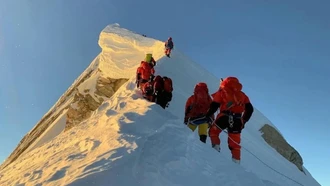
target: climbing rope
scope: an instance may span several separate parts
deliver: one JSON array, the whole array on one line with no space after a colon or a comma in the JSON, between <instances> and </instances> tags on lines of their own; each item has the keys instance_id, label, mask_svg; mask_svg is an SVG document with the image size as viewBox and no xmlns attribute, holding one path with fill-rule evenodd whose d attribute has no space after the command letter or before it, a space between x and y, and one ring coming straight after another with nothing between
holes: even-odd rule
<instances>
[{"instance_id":1,"label":"climbing rope","mask_svg":"<svg viewBox=\"0 0 330 186\"><path fill-rule=\"evenodd\" d=\"M276 170L263 161L258 157L246 148L237 143L228 135L228 138L233 142L238 145L239 145L245 150L253 156L263 164L267 167L269 168L280 175L298 184L302 186L304 186L304 185L293 179L287 176ZM224 130L220 129L223 131L227 134L228 134L228 131L226 130Z\"/></svg>"},{"instance_id":2,"label":"climbing rope","mask_svg":"<svg viewBox=\"0 0 330 186\"><path fill-rule=\"evenodd\" d=\"M223 131L228 135L228 139L229 139L236 144L240 146L249 153L253 156L263 164L270 169L282 176L294 182L299 185L304 186L304 185L293 179L287 176L273 168L263 161L257 156L249 150L233 140L228 134L228 131L220 128L220 127L216 126ZM214 125L215 124L215 120L214 119L211 123L211 125ZM202 118L197 118L199 119L197 119L191 121L199 120ZM216 114L219 114L219 110L218 110ZM231 121L230 123L232 123Z\"/></svg>"},{"instance_id":3,"label":"climbing rope","mask_svg":"<svg viewBox=\"0 0 330 186\"><path fill-rule=\"evenodd\" d=\"M253 156L263 164L270 169L282 176L294 182L299 185L304 186L304 185L293 179L285 175L273 168L263 161L258 157L246 148L242 146L233 140L228 134L228 131L220 128L220 127L216 126L220 129L225 132L228 136L228 140L229 139L236 144L240 146L249 153ZM211 125L215 124L215 120L213 120ZM221 111L217 110L216 114L219 114L220 112Z\"/></svg>"}]
</instances>

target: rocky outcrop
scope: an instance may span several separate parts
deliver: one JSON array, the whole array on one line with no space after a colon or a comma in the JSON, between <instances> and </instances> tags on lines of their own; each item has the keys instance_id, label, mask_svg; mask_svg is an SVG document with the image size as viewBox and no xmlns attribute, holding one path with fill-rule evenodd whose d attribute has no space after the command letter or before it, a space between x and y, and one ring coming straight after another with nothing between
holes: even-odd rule
<instances>
[{"instance_id":1,"label":"rocky outcrop","mask_svg":"<svg viewBox=\"0 0 330 186\"><path fill-rule=\"evenodd\" d=\"M115 79L107 78L100 76L97 80L95 91L92 96L90 93L90 89L83 90L84 94L83 94L78 91L77 92L74 96L73 102L71 104L68 108L66 124L65 131L69 130L70 129L84 120L90 117L92 112L96 110L102 103L104 100L104 98L110 98L120 87L122 85L128 80L126 79Z\"/></svg>"},{"instance_id":2,"label":"rocky outcrop","mask_svg":"<svg viewBox=\"0 0 330 186\"><path fill-rule=\"evenodd\" d=\"M267 124L266 124L259 130L263 132L262 136L267 143L272 147L280 154L289 161L296 165L299 170L303 172L304 172L303 167L303 160L299 153L291 146L277 130L273 127Z\"/></svg>"}]
</instances>

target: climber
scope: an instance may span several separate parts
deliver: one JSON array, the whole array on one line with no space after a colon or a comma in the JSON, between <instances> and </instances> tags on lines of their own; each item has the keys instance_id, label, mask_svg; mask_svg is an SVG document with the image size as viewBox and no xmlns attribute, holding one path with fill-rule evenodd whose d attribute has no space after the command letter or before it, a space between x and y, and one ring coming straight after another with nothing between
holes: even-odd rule
<instances>
[{"instance_id":1,"label":"climber","mask_svg":"<svg viewBox=\"0 0 330 186\"><path fill-rule=\"evenodd\" d=\"M157 77L152 76L148 82L144 83L142 87L141 88L143 97L149 101L154 102L164 108L168 107L170 100L171 102L172 97L172 93L173 89L172 84L172 80L166 76L162 77L159 75L155 76Z\"/></svg>"},{"instance_id":2,"label":"climber","mask_svg":"<svg viewBox=\"0 0 330 186\"><path fill-rule=\"evenodd\" d=\"M148 53L148 55L147 53L144 61L152 65L153 68L156 64L156 62L152 55L153 54Z\"/></svg>"},{"instance_id":3,"label":"climber","mask_svg":"<svg viewBox=\"0 0 330 186\"><path fill-rule=\"evenodd\" d=\"M137 69L136 74L136 80L137 88L139 88L143 87L143 84L149 81L151 77L152 78L153 78L155 71L152 64L149 63L145 61L141 61L140 65Z\"/></svg>"},{"instance_id":4,"label":"climber","mask_svg":"<svg viewBox=\"0 0 330 186\"><path fill-rule=\"evenodd\" d=\"M165 55L168 57L170 57L171 50L173 49L174 45L173 40L172 42L172 37L169 37L167 41L165 43Z\"/></svg>"},{"instance_id":5,"label":"climber","mask_svg":"<svg viewBox=\"0 0 330 186\"><path fill-rule=\"evenodd\" d=\"M198 126L198 132L200 137L200 141L201 141L206 144L207 135L207 131L211 123L208 123L208 120L204 117L207 112L212 101L212 99L210 95L209 94L207 84L203 82L199 82L201 83L196 84L194 88L194 94L189 97L186 102L185 109L185 113L184 122L193 132Z\"/></svg>"},{"instance_id":6,"label":"climber","mask_svg":"<svg viewBox=\"0 0 330 186\"><path fill-rule=\"evenodd\" d=\"M213 100L205 116L208 120L212 121L211 117L220 107L220 112L211 126L209 130L209 134L211 142L213 148L220 152L220 140L219 135L223 130L227 128L228 132L228 146L231 151L232 155L232 160L236 163L240 164L241 154L241 148L240 144L241 140L241 132L244 127L246 122L248 122L251 117L254 110L252 105L248 97L242 90L242 85L236 77L226 77L220 84L220 89L216 93L212 94Z\"/></svg>"},{"instance_id":7,"label":"climber","mask_svg":"<svg viewBox=\"0 0 330 186\"><path fill-rule=\"evenodd\" d=\"M154 81L154 76L150 76L149 82L148 80L146 83L145 82L141 88L143 97L149 101L154 102L155 98L154 93L154 83L153 79Z\"/></svg>"},{"instance_id":8,"label":"climber","mask_svg":"<svg viewBox=\"0 0 330 186\"><path fill-rule=\"evenodd\" d=\"M157 76L154 80L154 86L153 84L154 89L155 103L159 104L163 109L164 109L169 106L169 103L172 99L172 94L173 88L172 79L166 76L160 77L162 76Z\"/></svg>"}]
</instances>

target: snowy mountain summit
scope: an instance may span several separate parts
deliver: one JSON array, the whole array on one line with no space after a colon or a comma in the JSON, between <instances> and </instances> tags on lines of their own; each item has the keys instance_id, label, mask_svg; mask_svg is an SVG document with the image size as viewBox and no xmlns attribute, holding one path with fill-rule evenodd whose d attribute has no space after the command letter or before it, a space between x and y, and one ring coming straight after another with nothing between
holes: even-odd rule
<instances>
[{"instance_id":1,"label":"snowy mountain summit","mask_svg":"<svg viewBox=\"0 0 330 186\"><path fill-rule=\"evenodd\" d=\"M102 51L91 64L35 126L20 142L16 148L0 167L0 185L35 186L60 185L79 186L173 186L285 186L315 186L319 185L304 167L302 158L296 150L288 144L271 122L255 109L252 117L242 132L242 156L241 165L231 162L231 154L227 146L227 134L221 133L222 149L220 153L211 148L209 137L206 144L200 142L197 132L193 132L183 124L184 106L187 99L192 93L195 84L202 81L208 84L210 92L215 92L219 87L219 80L196 63L192 61L175 48L172 53L170 58L164 56L164 42L149 38L120 27L118 23L108 26L100 33L99 44ZM173 98L168 108L164 110L158 105L143 99L140 90L136 88L135 79L136 70L147 53L152 53L157 63L155 67L156 73L173 79Z\"/></svg>"}]
</instances>

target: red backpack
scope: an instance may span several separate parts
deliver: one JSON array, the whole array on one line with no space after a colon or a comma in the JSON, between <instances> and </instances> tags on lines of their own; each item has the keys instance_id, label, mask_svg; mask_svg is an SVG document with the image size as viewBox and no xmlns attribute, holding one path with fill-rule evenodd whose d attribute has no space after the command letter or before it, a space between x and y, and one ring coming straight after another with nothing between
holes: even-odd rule
<instances>
[{"instance_id":1,"label":"red backpack","mask_svg":"<svg viewBox=\"0 0 330 186\"><path fill-rule=\"evenodd\" d=\"M165 76L163 77L164 87L164 91L167 92L171 93L173 91L173 87L171 78Z\"/></svg>"},{"instance_id":2,"label":"red backpack","mask_svg":"<svg viewBox=\"0 0 330 186\"><path fill-rule=\"evenodd\" d=\"M151 65L150 64L146 62L142 62L140 66L141 68L141 78L145 80L149 80L151 74L153 74Z\"/></svg>"},{"instance_id":3,"label":"red backpack","mask_svg":"<svg viewBox=\"0 0 330 186\"><path fill-rule=\"evenodd\" d=\"M197 117L201 115L205 115L209 108L212 101L212 100L209 94L207 84L202 82L201 82L197 84L196 83L194 90L194 95L192 107L190 112L192 113L190 114L196 117Z\"/></svg>"},{"instance_id":4,"label":"red backpack","mask_svg":"<svg viewBox=\"0 0 330 186\"><path fill-rule=\"evenodd\" d=\"M242 86L238 79L234 77L229 77L227 78L221 82L220 89L220 94L222 98L222 99L225 104L221 106L222 110L229 110L237 112L243 112L244 110L244 102L246 98L245 94L240 90L242 90Z\"/></svg>"}]
</instances>

